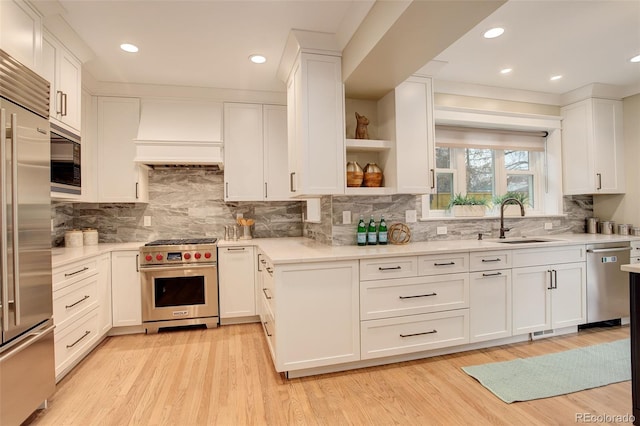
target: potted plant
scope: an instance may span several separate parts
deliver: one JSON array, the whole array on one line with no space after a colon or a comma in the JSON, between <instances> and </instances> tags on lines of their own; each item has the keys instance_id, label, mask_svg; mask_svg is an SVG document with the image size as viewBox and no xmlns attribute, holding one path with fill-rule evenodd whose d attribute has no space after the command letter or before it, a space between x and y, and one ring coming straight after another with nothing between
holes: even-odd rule
<instances>
[{"instance_id":1,"label":"potted plant","mask_svg":"<svg viewBox=\"0 0 640 426\"><path fill-rule=\"evenodd\" d=\"M485 215L486 209L489 203L487 199L469 195L467 194L463 195L459 193L454 195L450 202L449 207L455 217L480 217Z\"/></svg>"},{"instance_id":2,"label":"potted plant","mask_svg":"<svg viewBox=\"0 0 640 426\"><path fill-rule=\"evenodd\" d=\"M496 209L497 214L501 214L499 210L501 205L504 200L512 198L517 200L522 203L525 208L530 206L529 201L528 194L524 192L518 192L512 191L506 193L502 195L496 195L493 199L493 203ZM520 207L516 203L512 204L506 204L504 211L504 216L521 216Z\"/></svg>"}]
</instances>

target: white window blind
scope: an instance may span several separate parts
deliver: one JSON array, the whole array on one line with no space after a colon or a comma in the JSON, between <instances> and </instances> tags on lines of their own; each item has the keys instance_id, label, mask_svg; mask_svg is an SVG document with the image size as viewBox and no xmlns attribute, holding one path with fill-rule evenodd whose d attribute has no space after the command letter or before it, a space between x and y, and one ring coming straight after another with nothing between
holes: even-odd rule
<instances>
[{"instance_id":1,"label":"white window blind","mask_svg":"<svg viewBox=\"0 0 640 426\"><path fill-rule=\"evenodd\" d=\"M528 151L536 151L541 152L545 150L545 144L547 132L527 132L504 130L458 127L437 125L435 129L436 146L456 148L494 149L505 150Z\"/></svg>"}]
</instances>

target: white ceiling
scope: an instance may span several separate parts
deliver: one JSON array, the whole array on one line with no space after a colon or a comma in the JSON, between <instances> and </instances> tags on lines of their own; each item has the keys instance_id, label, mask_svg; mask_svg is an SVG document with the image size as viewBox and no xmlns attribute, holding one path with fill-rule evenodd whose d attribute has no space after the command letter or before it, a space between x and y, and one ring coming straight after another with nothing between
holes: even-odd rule
<instances>
[{"instance_id":1,"label":"white ceiling","mask_svg":"<svg viewBox=\"0 0 640 426\"><path fill-rule=\"evenodd\" d=\"M271 91L285 91L285 85L275 77L277 68L290 28L336 33L340 46L344 47L373 4L373 0L317 0L151 1L59 0L65 11L61 15L96 55L83 66L98 81L139 83ZM640 0L569 1L511 0L434 59L447 63L435 74L437 79L560 94L593 83L633 86L640 85L640 63L629 63L629 58L640 53ZM505 27L506 33L497 39L486 40L480 35L494 25ZM247 58L252 53L263 53L269 58L265 65L252 65ZM134 55L123 52L117 47L125 41L140 46L140 52ZM501 75L498 71L506 66L514 69L510 75ZM549 76L561 73L565 78L550 83Z\"/></svg>"}]
</instances>

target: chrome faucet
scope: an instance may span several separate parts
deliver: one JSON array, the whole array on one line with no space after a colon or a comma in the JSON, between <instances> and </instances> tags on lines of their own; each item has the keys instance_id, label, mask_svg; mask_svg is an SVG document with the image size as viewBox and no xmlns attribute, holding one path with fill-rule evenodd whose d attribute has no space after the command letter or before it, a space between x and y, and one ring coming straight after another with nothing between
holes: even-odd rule
<instances>
[{"instance_id":1,"label":"chrome faucet","mask_svg":"<svg viewBox=\"0 0 640 426\"><path fill-rule=\"evenodd\" d=\"M525 216L525 212L524 205L518 200L514 198L508 198L503 200L500 207L500 231L499 238L504 240L505 236L505 232L510 231L510 228L504 228L504 209L505 205L510 204L519 204L521 211L521 216Z\"/></svg>"}]
</instances>

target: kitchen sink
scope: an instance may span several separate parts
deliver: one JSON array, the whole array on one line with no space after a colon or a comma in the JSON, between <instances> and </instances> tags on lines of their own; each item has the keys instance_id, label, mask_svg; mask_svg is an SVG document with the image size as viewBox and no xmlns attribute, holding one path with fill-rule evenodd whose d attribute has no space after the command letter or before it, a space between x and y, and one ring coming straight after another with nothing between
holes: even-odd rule
<instances>
[{"instance_id":1,"label":"kitchen sink","mask_svg":"<svg viewBox=\"0 0 640 426\"><path fill-rule=\"evenodd\" d=\"M521 239L515 239L507 240L509 239L501 240L496 240L496 242L510 244L519 244L534 243L538 243L553 242L556 240L536 239L527 239L523 238Z\"/></svg>"}]
</instances>

